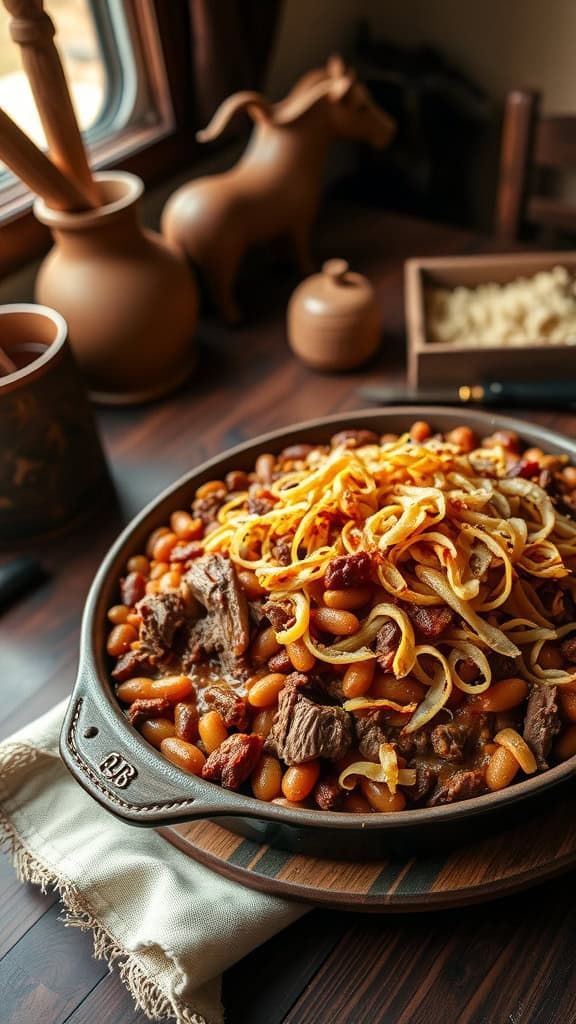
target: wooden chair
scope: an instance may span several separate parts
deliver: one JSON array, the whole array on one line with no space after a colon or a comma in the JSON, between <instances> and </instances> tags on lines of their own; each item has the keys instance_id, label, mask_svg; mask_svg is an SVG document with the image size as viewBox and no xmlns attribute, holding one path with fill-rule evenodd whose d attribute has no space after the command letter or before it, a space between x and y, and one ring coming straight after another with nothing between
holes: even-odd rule
<instances>
[{"instance_id":1,"label":"wooden chair","mask_svg":"<svg viewBox=\"0 0 576 1024\"><path fill-rule=\"evenodd\" d=\"M507 97L503 127L496 209L495 233L503 242L512 242L518 238L525 225L537 225L545 229L545 234L549 235L551 231L576 233L576 206L561 199L551 198L539 192L543 175L550 171L576 170L576 116L554 116L540 117L539 112L540 94L533 90L523 89L510 92Z\"/></svg>"}]
</instances>

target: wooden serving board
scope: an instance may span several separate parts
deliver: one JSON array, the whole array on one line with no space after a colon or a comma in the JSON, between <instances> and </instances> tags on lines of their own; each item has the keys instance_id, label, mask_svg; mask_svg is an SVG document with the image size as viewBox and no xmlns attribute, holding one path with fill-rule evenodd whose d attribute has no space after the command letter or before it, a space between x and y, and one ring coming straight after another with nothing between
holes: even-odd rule
<instances>
[{"instance_id":1,"label":"wooden serving board","mask_svg":"<svg viewBox=\"0 0 576 1024\"><path fill-rule=\"evenodd\" d=\"M386 860L359 862L321 859L290 853L248 840L226 830L212 821L193 822L159 829L160 834L193 859L246 886L288 898L344 910L374 912L410 912L445 909L489 900L529 887L561 873L576 865L576 819L573 799L563 795L549 810L473 845L403 861Z\"/></svg>"}]
</instances>

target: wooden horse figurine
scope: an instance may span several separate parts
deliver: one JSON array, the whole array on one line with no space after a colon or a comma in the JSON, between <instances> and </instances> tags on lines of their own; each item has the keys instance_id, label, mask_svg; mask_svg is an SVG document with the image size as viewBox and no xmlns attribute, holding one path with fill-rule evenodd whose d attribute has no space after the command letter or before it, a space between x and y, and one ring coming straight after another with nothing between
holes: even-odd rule
<instances>
[{"instance_id":1,"label":"wooden horse figurine","mask_svg":"<svg viewBox=\"0 0 576 1024\"><path fill-rule=\"evenodd\" d=\"M161 224L167 241L184 252L206 282L221 313L228 322L237 322L241 317L234 295L235 278L242 259L249 246L281 236L290 236L301 271L308 274L313 268L309 250L309 234L316 216L322 188L322 171L327 149L338 138L363 141L379 149L386 147L394 133L394 121L374 104L367 89L357 81L354 71L346 67L338 56L330 58L325 67L305 74L283 100L272 105L258 92L238 92L222 102L207 128L197 133L199 141L216 140L236 112L244 108L256 124L248 145L239 162L227 172L191 181L176 191L166 205Z\"/></svg>"}]
</instances>

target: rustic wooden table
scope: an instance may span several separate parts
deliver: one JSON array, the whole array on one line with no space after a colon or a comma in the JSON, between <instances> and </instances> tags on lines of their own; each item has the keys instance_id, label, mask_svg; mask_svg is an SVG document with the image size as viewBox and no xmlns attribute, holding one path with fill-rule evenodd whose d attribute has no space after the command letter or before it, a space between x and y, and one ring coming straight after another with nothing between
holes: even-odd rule
<instances>
[{"instance_id":1,"label":"rustic wooden table","mask_svg":"<svg viewBox=\"0 0 576 1024\"><path fill-rule=\"evenodd\" d=\"M265 282L250 290L248 301L257 312L250 325L232 332L207 321L199 330L201 361L192 382L169 400L137 409L100 410L99 420L118 490L120 509L101 512L74 534L37 550L49 574L46 582L4 614L0 622L0 739L32 720L70 692L76 668L81 609L95 569L122 522L171 481L203 459L262 432L319 415L358 407L357 387L371 381L403 382L403 260L409 256L488 251L490 242L452 228L366 211L335 211L318 235L317 257L343 256L375 281L382 307L384 338L379 358L360 373L324 377L308 371L292 358L286 343L283 310L295 277L287 268L269 268ZM312 912L226 973L223 993L229 1024L428 1024L462 1022L469 1024L574 1024L576 1020L576 926L570 894L576 876L569 875L535 890L487 905L426 915L374 917L325 911ZM59 906L55 897L18 883L6 857L0 857L0 1019L6 1024L145 1024L116 975L92 957L91 938L58 924ZM576 416L524 413L527 417L574 436Z\"/></svg>"}]
</instances>

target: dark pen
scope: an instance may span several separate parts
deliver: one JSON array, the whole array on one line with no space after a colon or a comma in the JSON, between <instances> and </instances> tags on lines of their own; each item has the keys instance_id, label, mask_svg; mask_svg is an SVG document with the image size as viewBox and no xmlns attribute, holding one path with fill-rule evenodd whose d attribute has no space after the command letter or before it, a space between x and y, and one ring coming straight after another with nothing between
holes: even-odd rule
<instances>
[{"instance_id":1,"label":"dark pen","mask_svg":"<svg viewBox=\"0 0 576 1024\"><path fill-rule=\"evenodd\" d=\"M533 382L501 382L495 381L474 385L457 385L436 389L426 389L418 390L401 387L381 386L376 385L360 388L358 393L364 401L390 405L409 404L426 405L443 404L462 406L500 406L511 407L542 408L555 410L576 408L576 381L570 379Z\"/></svg>"}]
</instances>

